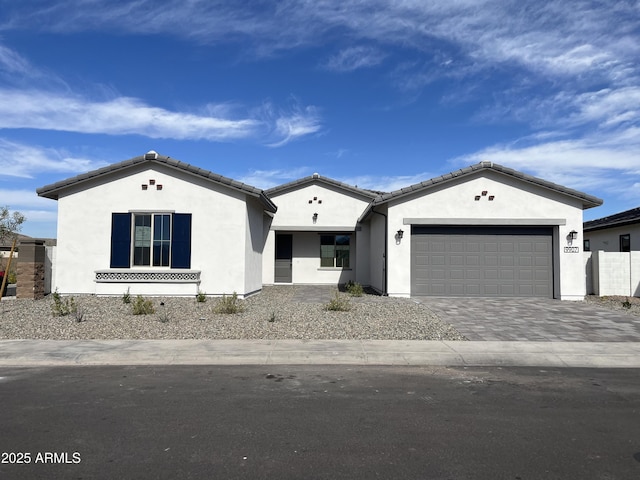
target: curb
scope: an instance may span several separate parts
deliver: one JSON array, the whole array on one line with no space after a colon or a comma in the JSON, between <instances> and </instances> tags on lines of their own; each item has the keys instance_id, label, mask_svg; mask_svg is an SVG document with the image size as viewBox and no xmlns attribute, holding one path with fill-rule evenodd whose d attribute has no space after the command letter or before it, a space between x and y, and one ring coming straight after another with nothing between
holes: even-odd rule
<instances>
[{"instance_id":1,"label":"curb","mask_svg":"<svg viewBox=\"0 0 640 480\"><path fill-rule=\"evenodd\" d=\"M0 367L132 365L282 365L286 364L323 365L482 366L509 366L595 368L640 368L640 342L530 342L486 341L479 342L457 341L342 340L78 340L0 340Z\"/></svg>"}]
</instances>

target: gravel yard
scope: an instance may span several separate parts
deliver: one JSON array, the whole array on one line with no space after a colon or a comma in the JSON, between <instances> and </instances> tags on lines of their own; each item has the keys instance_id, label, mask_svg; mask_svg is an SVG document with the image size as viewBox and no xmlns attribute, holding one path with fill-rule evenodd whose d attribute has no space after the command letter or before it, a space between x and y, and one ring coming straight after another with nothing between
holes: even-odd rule
<instances>
[{"instance_id":1,"label":"gravel yard","mask_svg":"<svg viewBox=\"0 0 640 480\"><path fill-rule=\"evenodd\" d=\"M56 316L52 315L53 295L37 301L17 299L0 302L0 339L258 339L400 339L423 340L466 340L454 328L440 320L425 307L411 300L373 295L350 297L346 294L340 294L349 300L350 311L329 311L325 309L328 302L301 302L296 294L298 286L268 286L261 293L241 302L245 311L235 314L217 314L212 311L218 299L209 298L203 303L196 302L194 298L151 297L156 313L145 315L132 315L132 304L124 304L122 297L75 296L75 303L83 314L82 321L78 322L75 314Z\"/></svg>"},{"instance_id":2,"label":"gravel yard","mask_svg":"<svg viewBox=\"0 0 640 480\"><path fill-rule=\"evenodd\" d=\"M625 311L630 314L636 316L640 316L640 297L610 296L599 297L594 295L590 295L584 298L586 301L609 309L616 310Z\"/></svg>"}]
</instances>

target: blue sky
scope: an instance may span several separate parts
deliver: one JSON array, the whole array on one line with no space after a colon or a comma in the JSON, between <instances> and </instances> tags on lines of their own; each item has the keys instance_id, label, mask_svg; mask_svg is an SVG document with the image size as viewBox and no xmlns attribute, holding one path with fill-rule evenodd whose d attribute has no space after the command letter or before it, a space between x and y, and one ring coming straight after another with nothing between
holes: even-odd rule
<instances>
[{"instance_id":1,"label":"blue sky","mask_svg":"<svg viewBox=\"0 0 640 480\"><path fill-rule=\"evenodd\" d=\"M97 0L0 0L0 203L27 214L23 234L55 238L56 201L36 197L35 188L152 150L264 189L316 172L360 187L389 191L485 160L489 160L605 199L604 206L585 211L585 220L640 206L640 5L639 1L419 0L251 0L235 2L210 0L138 0L126 2Z\"/></svg>"}]
</instances>

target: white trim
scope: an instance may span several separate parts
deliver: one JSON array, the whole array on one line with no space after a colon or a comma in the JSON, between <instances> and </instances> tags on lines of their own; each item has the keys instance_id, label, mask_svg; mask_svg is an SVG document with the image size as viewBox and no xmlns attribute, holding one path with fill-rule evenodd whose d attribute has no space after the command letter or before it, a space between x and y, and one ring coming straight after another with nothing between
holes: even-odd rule
<instances>
[{"instance_id":1,"label":"white trim","mask_svg":"<svg viewBox=\"0 0 640 480\"><path fill-rule=\"evenodd\" d=\"M566 219L552 219L536 218L532 219L522 218L405 218L403 220L403 225L440 225L481 226L498 225L521 226L551 226L566 225Z\"/></svg>"},{"instance_id":2,"label":"white trim","mask_svg":"<svg viewBox=\"0 0 640 480\"><path fill-rule=\"evenodd\" d=\"M95 271L95 283L192 283L199 284L201 271L199 270L178 269L164 270L151 270L143 269L139 270L125 269L106 269Z\"/></svg>"}]
</instances>

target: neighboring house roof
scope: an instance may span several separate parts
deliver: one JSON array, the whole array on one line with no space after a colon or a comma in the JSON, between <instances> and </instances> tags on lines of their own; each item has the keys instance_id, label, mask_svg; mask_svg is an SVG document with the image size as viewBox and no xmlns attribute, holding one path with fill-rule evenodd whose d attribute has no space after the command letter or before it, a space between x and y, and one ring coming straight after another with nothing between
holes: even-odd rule
<instances>
[{"instance_id":1,"label":"neighboring house roof","mask_svg":"<svg viewBox=\"0 0 640 480\"><path fill-rule=\"evenodd\" d=\"M352 193L372 199L376 198L381 193L363 189L322 176L316 173L315 174L291 182L268 189L264 192L269 196L276 196L287 191L293 190L313 183L323 183L326 185L335 187Z\"/></svg>"},{"instance_id":2,"label":"neighboring house roof","mask_svg":"<svg viewBox=\"0 0 640 480\"><path fill-rule=\"evenodd\" d=\"M425 192L435 187L446 183L472 174L479 171L486 170L494 171L517 179L521 181L564 194L582 201L583 209L591 208L602 204L603 200L594 196L535 177L503 166L492 162L480 162L480 163L437 177L388 193L380 195L370 204L359 220L360 221L364 220L370 213L373 207L386 203L391 200L399 199L420 192Z\"/></svg>"},{"instance_id":3,"label":"neighboring house roof","mask_svg":"<svg viewBox=\"0 0 640 480\"><path fill-rule=\"evenodd\" d=\"M638 223L640 223L640 206L632 209L602 218L584 222L583 228L584 232L628 225Z\"/></svg>"},{"instance_id":4,"label":"neighboring house roof","mask_svg":"<svg viewBox=\"0 0 640 480\"><path fill-rule=\"evenodd\" d=\"M246 194L256 198L261 202L267 211L275 213L278 207L267 197L263 191L257 188L220 175L162 155L151 151L146 154L73 177L39 188L36 191L39 196L58 200L59 193L70 186L74 186L102 177L106 177L115 172L121 171L137 165L146 163L163 165L204 178L212 182Z\"/></svg>"},{"instance_id":5,"label":"neighboring house roof","mask_svg":"<svg viewBox=\"0 0 640 480\"><path fill-rule=\"evenodd\" d=\"M54 238L36 238L21 234L16 234L17 242L17 248L19 248L20 243L24 241L31 240L44 240L44 246L56 246L58 240ZM11 248L13 240L13 236L7 236L0 244L0 251L9 251Z\"/></svg>"}]
</instances>

